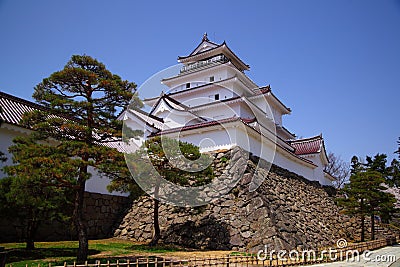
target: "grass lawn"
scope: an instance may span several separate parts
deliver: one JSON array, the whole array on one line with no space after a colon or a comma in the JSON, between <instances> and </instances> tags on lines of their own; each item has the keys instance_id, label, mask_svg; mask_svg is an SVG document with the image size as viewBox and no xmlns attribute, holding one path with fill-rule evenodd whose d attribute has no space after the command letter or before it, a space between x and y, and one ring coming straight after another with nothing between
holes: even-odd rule
<instances>
[{"instance_id":1,"label":"grass lawn","mask_svg":"<svg viewBox=\"0 0 400 267\"><path fill-rule=\"evenodd\" d=\"M71 265L77 256L78 241L61 241L59 242L35 242L35 249L31 251L25 250L25 243L8 243L0 244L2 246L8 251L7 260L7 267L11 263L13 267L24 267L27 265L33 267L37 267L40 262L41 267L50 264L55 265L61 265L65 262ZM111 239L104 239L102 240L93 240L89 241L89 257L88 262L93 264L97 260L114 262L118 259L133 259L139 256L166 255L176 252L184 252L187 250L172 246L162 245L151 248L144 244L125 240Z\"/></svg>"}]
</instances>

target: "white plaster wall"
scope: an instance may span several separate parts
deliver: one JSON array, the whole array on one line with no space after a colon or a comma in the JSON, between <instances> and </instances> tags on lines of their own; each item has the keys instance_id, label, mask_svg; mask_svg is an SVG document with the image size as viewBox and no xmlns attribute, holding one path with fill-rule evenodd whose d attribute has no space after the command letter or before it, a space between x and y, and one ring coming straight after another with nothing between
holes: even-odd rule
<instances>
[{"instance_id":1,"label":"white plaster wall","mask_svg":"<svg viewBox=\"0 0 400 267\"><path fill-rule=\"evenodd\" d=\"M174 111L171 112L167 115L169 116L164 117L164 121L166 125L171 128L179 127L183 127L184 126L192 120L195 118L187 116L182 112Z\"/></svg>"},{"instance_id":2,"label":"white plaster wall","mask_svg":"<svg viewBox=\"0 0 400 267\"><path fill-rule=\"evenodd\" d=\"M5 177L7 175L1 170L4 166L11 165L12 163L12 156L8 151L9 146L13 144L12 140L16 137L20 135L23 135L23 133L19 133L15 131L13 131L7 128L6 127L5 123L3 123L0 128L0 151L4 153L7 158L7 161L3 163L4 162L0 162L0 179Z\"/></svg>"},{"instance_id":3,"label":"white plaster wall","mask_svg":"<svg viewBox=\"0 0 400 267\"><path fill-rule=\"evenodd\" d=\"M251 101L255 104L260 107L260 109L264 111L265 113L270 114L272 113L275 123L279 124L277 125L282 125L282 113L276 109L276 107L271 104L264 98L263 98L259 97L261 98L252 99Z\"/></svg>"},{"instance_id":4,"label":"white plaster wall","mask_svg":"<svg viewBox=\"0 0 400 267\"><path fill-rule=\"evenodd\" d=\"M194 133L184 136L180 135L180 140L192 143L200 147L204 151L210 151L222 146L232 144L230 146L237 145L259 157L269 161L273 158L273 163L281 167L289 170L310 180L316 180L324 184L327 182L322 179L317 179L314 175L314 169L292 160L294 159L286 156L282 150L278 149L271 143L265 142L265 139L262 147L258 136L250 135L244 127L231 128L230 127L223 131L214 130L212 131ZM202 142L200 142L206 138L214 140L215 148L211 147L205 147L201 146ZM178 138L176 134L174 138Z\"/></svg>"},{"instance_id":5,"label":"white plaster wall","mask_svg":"<svg viewBox=\"0 0 400 267\"><path fill-rule=\"evenodd\" d=\"M12 156L8 152L8 147L13 144L12 141L15 137L23 135L26 136L29 134L29 131L23 128L3 123L0 128L0 149L7 157L7 161L4 163L0 163L0 168L4 167L4 166L12 164ZM87 181L86 186L86 191L106 194L117 195L129 195L127 194L122 194L117 192L109 193L106 187L110 181L108 178L100 178L99 174L92 168L89 169L92 174L92 178ZM0 179L5 177L4 172L0 170ZM10 130L14 128L16 130Z\"/></svg>"},{"instance_id":6,"label":"white plaster wall","mask_svg":"<svg viewBox=\"0 0 400 267\"><path fill-rule=\"evenodd\" d=\"M186 106L193 107L217 101L214 97L217 94L219 94L219 100L223 100L225 99L232 98L234 95L231 89L223 87L217 85L213 85L213 86L199 90L192 94L183 94L175 96L172 96L174 99L186 105Z\"/></svg>"},{"instance_id":7,"label":"white plaster wall","mask_svg":"<svg viewBox=\"0 0 400 267\"><path fill-rule=\"evenodd\" d=\"M227 118L231 118L234 116L244 118L254 118L255 116L252 111L247 105L246 103L242 102L236 102L232 103L225 103L227 104L222 103L221 105L214 106L211 108L207 108L196 111L196 115L206 118L211 118L215 120L219 120Z\"/></svg>"},{"instance_id":8,"label":"white plaster wall","mask_svg":"<svg viewBox=\"0 0 400 267\"><path fill-rule=\"evenodd\" d=\"M201 148L210 148L208 150L216 150L212 147L224 146L228 145L232 146L235 142L235 141L230 133L229 129L222 129L224 130L217 129L205 132L203 132L201 128L196 130L196 132L191 131L189 136L186 132L176 133L170 136L174 138L178 138L182 141L191 143Z\"/></svg>"},{"instance_id":9,"label":"white plaster wall","mask_svg":"<svg viewBox=\"0 0 400 267\"><path fill-rule=\"evenodd\" d=\"M284 155L284 152L280 152L280 149L277 149L277 151L275 154L274 163L279 166L295 173L299 175L301 175L309 180L316 180L314 176L314 169L306 166L297 161L293 161L292 157L288 156L289 155Z\"/></svg>"},{"instance_id":10,"label":"white plaster wall","mask_svg":"<svg viewBox=\"0 0 400 267\"><path fill-rule=\"evenodd\" d=\"M254 118L255 116L256 111L254 109L254 113L253 111L246 103L242 102L240 103L238 103L240 107L240 117L245 119Z\"/></svg>"},{"instance_id":11,"label":"white plaster wall","mask_svg":"<svg viewBox=\"0 0 400 267\"><path fill-rule=\"evenodd\" d=\"M293 172L306 178L312 181L317 181L324 185L331 185L330 181L324 177L322 162L320 160L317 156L314 163L319 167L313 168L309 167L301 163L300 159L295 159L294 156L290 156L286 151L277 146L273 145L273 143L268 141L264 139L261 145L260 136L252 134L249 129L246 133L239 127L237 130L237 145L245 149L248 148L250 152L268 161L273 157L273 163L283 168Z\"/></svg>"},{"instance_id":12,"label":"white plaster wall","mask_svg":"<svg viewBox=\"0 0 400 267\"><path fill-rule=\"evenodd\" d=\"M209 83L209 77L214 75L214 81L220 81L229 78L227 69L230 68L226 65L220 65L207 69L196 71L197 72L188 73L178 76L172 80L165 82L171 88L169 92L174 92L182 90L186 90L186 83L191 83L191 88L198 86L205 83L205 82Z\"/></svg>"},{"instance_id":13,"label":"white plaster wall","mask_svg":"<svg viewBox=\"0 0 400 267\"><path fill-rule=\"evenodd\" d=\"M90 179L86 181L86 190L84 191L98 193L115 195L124 196L128 196L129 194L130 193L110 192L107 189L107 187L111 181L108 177L100 176L100 174L92 167L87 168L92 175Z\"/></svg>"},{"instance_id":14,"label":"white plaster wall","mask_svg":"<svg viewBox=\"0 0 400 267\"><path fill-rule=\"evenodd\" d=\"M325 177L324 172L324 166L321 158L321 154L319 153L315 154L313 154L307 157L306 158L311 161L318 166L314 171L314 176L316 180L320 181L321 184L326 185L331 185L332 183L330 180Z\"/></svg>"}]
</instances>

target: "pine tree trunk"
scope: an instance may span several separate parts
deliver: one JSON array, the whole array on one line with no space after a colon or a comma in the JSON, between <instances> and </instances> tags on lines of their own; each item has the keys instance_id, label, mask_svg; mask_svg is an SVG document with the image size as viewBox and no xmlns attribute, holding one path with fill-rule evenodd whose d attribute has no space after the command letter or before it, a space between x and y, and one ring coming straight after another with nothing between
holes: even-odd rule
<instances>
[{"instance_id":1,"label":"pine tree trunk","mask_svg":"<svg viewBox=\"0 0 400 267\"><path fill-rule=\"evenodd\" d=\"M371 217L371 240L375 240L375 221L374 214L372 214Z\"/></svg>"},{"instance_id":2,"label":"pine tree trunk","mask_svg":"<svg viewBox=\"0 0 400 267\"><path fill-rule=\"evenodd\" d=\"M364 242L365 240L365 217L362 213L361 218L361 242Z\"/></svg>"},{"instance_id":3,"label":"pine tree trunk","mask_svg":"<svg viewBox=\"0 0 400 267\"><path fill-rule=\"evenodd\" d=\"M149 244L149 246L153 246L157 245L159 240L161 236L159 222L159 200L155 199L154 200L154 207L153 216L154 230L154 234L152 239Z\"/></svg>"},{"instance_id":4,"label":"pine tree trunk","mask_svg":"<svg viewBox=\"0 0 400 267\"><path fill-rule=\"evenodd\" d=\"M156 184L155 186L155 190L154 195L155 193L154 200L153 218L153 222L154 232L153 237L149 244L149 246L153 246L157 245L159 240L161 237L159 222L159 200L156 198L158 198L159 188L159 184Z\"/></svg>"},{"instance_id":5,"label":"pine tree trunk","mask_svg":"<svg viewBox=\"0 0 400 267\"><path fill-rule=\"evenodd\" d=\"M78 185L79 187L76 192L75 202L74 209L74 219L75 227L78 233L78 239L79 243L77 259L78 262L83 262L87 260L88 252L88 241L86 225L83 215L83 207L85 187L86 180L85 179L85 175L87 172L87 166L82 166L80 172L78 180Z\"/></svg>"},{"instance_id":6,"label":"pine tree trunk","mask_svg":"<svg viewBox=\"0 0 400 267\"><path fill-rule=\"evenodd\" d=\"M35 245L34 243L35 237L37 230L38 226L38 222L32 219L33 220L29 220L27 228L26 239L26 248L27 250L31 250L35 249Z\"/></svg>"}]
</instances>

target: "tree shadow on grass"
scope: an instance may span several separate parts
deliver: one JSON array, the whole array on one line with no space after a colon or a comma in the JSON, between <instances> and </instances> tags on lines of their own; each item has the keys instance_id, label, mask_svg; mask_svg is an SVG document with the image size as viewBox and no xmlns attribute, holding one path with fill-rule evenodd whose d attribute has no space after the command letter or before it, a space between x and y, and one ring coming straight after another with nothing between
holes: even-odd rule
<instances>
[{"instance_id":1,"label":"tree shadow on grass","mask_svg":"<svg viewBox=\"0 0 400 267\"><path fill-rule=\"evenodd\" d=\"M170 244L159 244L155 246L150 246L146 244L135 244L130 247L131 250L139 252L144 252L161 253L170 252L183 251L188 250L184 248L176 245Z\"/></svg>"},{"instance_id":2,"label":"tree shadow on grass","mask_svg":"<svg viewBox=\"0 0 400 267\"><path fill-rule=\"evenodd\" d=\"M179 245L188 248L212 250L227 250L231 249L230 236L227 224L224 222L218 221L215 217L211 216L203 219L197 222L191 221L187 221L183 223L173 224L168 227L164 234L163 238L165 243Z\"/></svg>"},{"instance_id":3,"label":"tree shadow on grass","mask_svg":"<svg viewBox=\"0 0 400 267\"><path fill-rule=\"evenodd\" d=\"M14 249L7 250L7 263L18 262L20 261L39 260L51 258L61 258L76 257L78 252L78 248L37 248L33 250L27 250L23 248L16 248ZM102 251L90 249L88 255L94 255L99 253Z\"/></svg>"}]
</instances>

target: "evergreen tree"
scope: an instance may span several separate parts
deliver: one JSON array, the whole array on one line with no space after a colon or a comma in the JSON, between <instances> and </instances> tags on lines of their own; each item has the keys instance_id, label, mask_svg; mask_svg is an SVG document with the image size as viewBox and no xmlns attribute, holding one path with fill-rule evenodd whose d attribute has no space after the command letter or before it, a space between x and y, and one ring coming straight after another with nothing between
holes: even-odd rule
<instances>
[{"instance_id":1,"label":"evergreen tree","mask_svg":"<svg viewBox=\"0 0 400 267\"><path fill-rule=\"evenodd\" d=\"M365 182L366 178L365 173L361 172L354 172L350 177L350 182L343 187L342 191L346 197L338 199L338 203L344 208L344 213L355 216L359 216L361 224L361 242L365 241L365 217L368 215L367 197L369 193L369 188Z\"/></svg>"},{"instance_id":2,"label":"evergreen tree","mask_svg":"<svg viewBox=\"0 0 400 267\"><path fill-rule=\"evenodd\" d=\"M366 172L362 173L364 177L364 181L365 185L368 190L366 197L366 201L368 209L368 215L370 216L371 226L371 239L374 240L375 238L375 216L384 214L391 207L393 207L394 203L393 199L393 195L383 192L387 188L384 186L385 180L381 172L369 169Z\"/></svg>"},{"instance_id":3,"label":"evergreen tree","mask_svg":"<svg viewBox=\"0 0 400 267\"><path fill-rule=\"evenodd\" d=\"M357 156L353 156L351 160L351 167L350 172L351 174L355 174L364 170L363 163L361 163L359 158Z\"/></svg>"},{"instance_id":4,"label":"evergreen tree","mask_svg":"<svg viewBox=\"0 0 400 267\"><path fill-rule=\"evenodd\" d=\"M123 80L117 75L113 74L101 63L87 55L74 55L61 71L55 72L36 86L33 96L39 104L44 105L47 109L37 111L27 114L24 118L24 123L34 131L32 136L36 141L47 140L53 140L55 149L53 154L45 159L71 157L72 161L67 161L71 169L70 173L64 173L57 177L58 183L63 184L67 187L73 186L75 192L73 218L75 227L78 233L79 245L77 260L82 261L87 260L88 248L88 241L86 224L83 212L86 181L91 177L89 166L97 169L101 175L106 175L112 178L127 174L127 170L122 153L105 145L114 143L122 138L122 122L116 119L118 114L129 102L133 97L132 106L140 107L141 102L134 94L136 84ZM75 181L70 180L71 173L74 175Z\"/></svg>"},{"instance_id":5,"label":"evergreen tree","mask_svg":"<svg viewBox=\"0 0 400 267\"><path fill-rule=\"evenodd\" d=\"M62 157L54 153L56 148L48 144L37 144L33 139L17 137L14 141L15 144L8 149L13 155L13 159L14 165L4 167L4 171L10 176L0 180L0 210L2 214L6 214L19 220L22 226L27 249L34 249L35 236L40 224L44 221L50 222L56 219L64 221L68 219L72 210L73 188L76 184L74 169L72 159L67 156ZM67 187L59 182L60 177L71 185Z\"/></svg>"},{"instance_id":6,"label":"evergreen tree","mask_svg":"<svg viewBox=\"0 0 400 267\"><path fill-rule=\"evenodd\" d=\"M378 215L385 221L389 219L394 210L395 199L393 195L385 192L386 187L384 185L387 180L384 177L388 175L388 171L386 167L386 155L382 154L378 154L373 158L367 156L365 164L361 163L357 157L352 158L350 183L345 185L343 191L345 198L339 199L339 204L343 206L346 213L359 216L361 221L361 241L365 241L365 217L370 215L371 223L371 238L374 239L375 235L375 216Z\"/></svg>"},{"instance_id":7,"label":"evergreen tree","mask_svg":"<svg viewBox=\"0 0 400 267\"><path fill-rule=\"evenodd\" d=\"M8 159L7 158L4 153L0 151L0 162L4 162Z\"/></svg>"},{"instance_id":8,"label":"evergreen tree","mask_svg":"<svg viewBox=\"0 0 400 267\"><path fill-rule=\"evenodd\" d=\"M390 166L389 166L387 171L388 173L388 177L387 181L390 186L394 186L399 187L400 185L400 161L396 160L398 159L393 159Z\"/></svg>"},{"instance_id":9,"label":"evergreen tree","mask_svg":"<svg viewBox=\"0 0 400 267\"><path fill-rule=\"evenodd\" d=\"M381 174L384 180L381 183L382 185L387 184L385 185L393 186L395 180L397 179L398 173L397 171L399 166L396 166L397 159L393 161L391 166L387 167L387 155L378 153L372 158L367 156L366 161L365 168L368 170L375 171ZM388 223L392 215L396 211L394 206L395 200L393 195L387 196L384 194L378 194L376 197L378 202L380 203L379 210L379 215L383 221ZM371 224L373 228L374 222L373 217L371 217ZM381 186L381 192L387 188L385 186Z\"/></svg>"},{"instance_id":10,"label":"evergreen tree","mask_svg":"<svg viewBox=\"0 0 400 267\"><path fill-rule=\"evenodd\" d=\"M385 154L381 154L377 153L373 158L368 156L366 156L366 163L364 164L367 169L376 171L382 174L384 178L387 178L388 174L386 165L387 163L387 155Z\"/></svg>"},{"instance_id":11,"label":"evergreen tree","mask_svg":"<svg viewBox=\"0 0 400 267\"><path fill-rule=\"evenodd\" d=\"M156 246L161 236L159 221L159 190L161 190L159 182L158 182L152 169L154 167L158 175L169 182L183 186L200 186L209 183L213 177L213 172L211 167L207 165L208 160L204 157L204 167L201 171L195 172L191 172L179 165L184 162L178 158L182 155L186 160L193 161L199 159L201 155L199 148L189 143L179 141L165 137L156 137L145 141L142 147L134 153L127 154L128 162L135 171L134 176L145 176L149 185L153 188L154 195L153 206L153 237L149 244L151 246ZM136 183L132 177L125 176L120 179L116 179L112 181L111 188L120 191L126 191L133 188L135 195L138 192ZM145 162L148 158L151 162L151 165ZM201 161L195 164L202 165ZM177 192L170 192L173 194Z\"/></svg>"}]
</instances>

